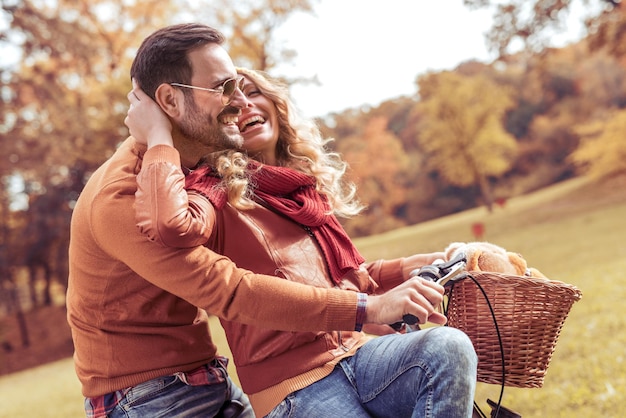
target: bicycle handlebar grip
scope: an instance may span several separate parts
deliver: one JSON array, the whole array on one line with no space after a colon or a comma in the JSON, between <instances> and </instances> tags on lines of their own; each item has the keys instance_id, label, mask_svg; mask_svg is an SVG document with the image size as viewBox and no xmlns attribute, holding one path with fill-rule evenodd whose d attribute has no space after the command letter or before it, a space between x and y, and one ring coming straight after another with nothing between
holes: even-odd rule
<instances>
[{"instance_id":1,"label":"bicycle handlebar grip","mask_svg":"<svg viewBox=\"0 0 626 418\"><path fill-rule=\"evenodd\" d=\"M410 275L411 278L419 276L424 279L432 281L437 281L441 276L441 272L438 266L431 265L427 265L422 267L418 270L414 270Z\"/></svg>"},{"instance_id":2,"label":"bicycle handlebar grip","mask_svg":"<svg viewBox=\"0 0 626 418\"><path fill-rule=\"evenodd\" d=\"M415 316L411 314L407 314L403 315L403 322L409 325L414 325L418 323L419 321L419 319Z\"/></svg>"},{"instance_id":3,"label":"bicycle handlebar grip","mask_svg":"<svg viewBox=\"0 0 626 418\"><path fill-rule=\"evenodd\" d=\"M410 277L416 277L418 276L424 279L436 282L441 276L441 272L439 267L434 265L427 265L415 270L410 273ZM403 317L403 322L409 325L414 325L419 323L419 319L415 315L409 314L405 314Z\"/></svg>"}]
</instances>

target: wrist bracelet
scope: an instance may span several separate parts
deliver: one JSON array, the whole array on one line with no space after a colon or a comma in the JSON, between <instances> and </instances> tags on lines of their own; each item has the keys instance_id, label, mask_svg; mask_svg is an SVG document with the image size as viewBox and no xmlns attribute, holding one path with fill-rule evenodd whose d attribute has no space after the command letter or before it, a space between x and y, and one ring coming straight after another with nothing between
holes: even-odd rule
<instances>
[{"instance_id":1,"label":"wrist bracelet","mask_svg":"<svg viewBox=\"0 0 626 418\"><path fill-rule=\"evenodd\" d=\"M356 319L355 330L359 332L362 330L365 319L366 314L367 298L367 293L357 293L357 306Z\"/></svg>"}]
</instances>

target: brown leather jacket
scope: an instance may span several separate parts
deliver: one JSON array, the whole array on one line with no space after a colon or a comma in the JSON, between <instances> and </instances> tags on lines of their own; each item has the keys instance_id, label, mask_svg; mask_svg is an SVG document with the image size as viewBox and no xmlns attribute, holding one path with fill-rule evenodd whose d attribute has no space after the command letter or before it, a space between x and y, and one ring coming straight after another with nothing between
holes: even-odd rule
<instances>
[{"instance_id":1,"label":"brown leather jacket","mask_svg":"<svg viewBox=\"0 0 626 418\"><path fill-rule=\"evenodd\" d=\"M303 283L320 288L329 288L337 286L330 280L324 258L315 239L300 225L260 205L242 212L229 205L218 211L204 198L190 191L187 199L180 195L181 191L168 187L174 182L158 176L183 176L182 172L165 168L168 164L161 162L165 169L146 170L145 162L138 179L137 214L139 227L153 240L172 246L198 245L198 236L202 236L206 246L234 261L237 266L261 274L276 275L290 281ZM253 394L291 378L310 371L346 354L351 348L363 342L366 334L349 330L329 332L285 332L229 321L222 321L242 387L246 393ZM339 287L371 294L389 289L404 281L410 271L433 259L416 256L368 263L343 277ZM169 199L164 196L174 193ZM153 200L158 198L159 206ZM263 300L254 302L262 304Z\"/></svg>"}]
</instances>

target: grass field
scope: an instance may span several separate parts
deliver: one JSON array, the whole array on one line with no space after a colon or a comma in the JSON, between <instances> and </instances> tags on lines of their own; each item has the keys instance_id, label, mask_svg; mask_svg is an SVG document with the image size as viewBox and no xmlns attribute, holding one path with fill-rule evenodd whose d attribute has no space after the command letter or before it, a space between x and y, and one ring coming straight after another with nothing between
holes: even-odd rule
<instances>
[{"instance_id":1,"label":"grass field","mask_svg":"<svg viewBox=\"0 0 626 418\"><path fill-rule=\"evenodd\" d=\"M626 317L621 310L626 296L626 201L626 181L622 178L598 184L590 184L579 178L530 195L512 199L489 215L484 209L477 209L377 236L356 240L357 245L368 259L388 258L441 249L452 241L472 241L470 225L478 221L485 223L485 239L521 253L535 267L551 278L575 285L583 291L583 299L574 305L564 327L542 388L536 389L505 389L503 404L521 414L524 418L565 417L626 417L626 389L625 334ZM0 417L84 417L79 384L75 377L71 358L0 378ZM479 384L476 398L484 412L489 410L485 405L486 398L498 399L500 386ZM223 352L229 354L219 326L212 326Z\"/></svg>"}]
</instances>

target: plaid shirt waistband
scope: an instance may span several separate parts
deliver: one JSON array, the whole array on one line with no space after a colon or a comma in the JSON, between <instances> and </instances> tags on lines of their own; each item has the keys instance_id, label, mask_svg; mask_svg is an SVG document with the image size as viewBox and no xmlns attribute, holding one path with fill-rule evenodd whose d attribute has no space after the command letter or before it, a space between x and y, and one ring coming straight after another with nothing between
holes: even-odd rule
<instances>
[{"instance_id":1,"label":"plaid shirt waistband","mask_svg":"<svg viewBox=\"0 0 626 418\"><path fill-rule=\"evenodd\" d=\"M211 362L188 372L178 372L173 375L178 376L186 385L193 386L210 385L223 383L226 379L222 372L217 368L227 369L228 360L226 357L218 356ZM95 397L85 398L85 410L87 418L106 418L109 413L123 400L132 387L128 387L120 390Z\"/></svg>"}]
</instances>

